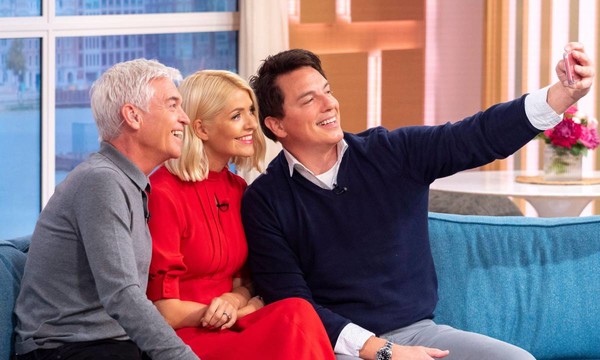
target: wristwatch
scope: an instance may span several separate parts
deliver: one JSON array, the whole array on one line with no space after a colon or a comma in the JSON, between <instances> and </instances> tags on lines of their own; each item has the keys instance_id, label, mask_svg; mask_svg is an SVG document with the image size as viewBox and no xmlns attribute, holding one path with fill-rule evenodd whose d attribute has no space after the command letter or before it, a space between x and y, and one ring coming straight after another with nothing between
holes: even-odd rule
<instances>
[{"instance_id":1,"label":"wristwatch","mask_svg":"<svg viewBox=\"0 0 600 360\"><path fill-rule=\"evenodd\" d=\"M389 341L387 341L383 347L376 352L376 360L391 360L392 358L392 346L393 344Z\"/></svg>"}]
</instances>

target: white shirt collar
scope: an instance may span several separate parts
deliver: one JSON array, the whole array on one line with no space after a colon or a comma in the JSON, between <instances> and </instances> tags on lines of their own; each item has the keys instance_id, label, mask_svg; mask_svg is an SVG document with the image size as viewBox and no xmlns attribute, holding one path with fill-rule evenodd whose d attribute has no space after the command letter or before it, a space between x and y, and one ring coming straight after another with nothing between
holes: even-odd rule
<instances>
[{"instance_id":1,"label":"white shirt collar","mask_svg":"<svg viewBox=\"0 0 600 360\"><path fill-rule=\"evenodd\" d=\"M344 139L337 143L337 160L331 169L320 175L316 175L300 162L289 152L284 147L283 151L288 163L290 177L292 177L294 170L298 171L305 178L321 188L332 189L335 185L340 164L342 160L343 156L349 146Z\"/></svg>"}]
</instances>

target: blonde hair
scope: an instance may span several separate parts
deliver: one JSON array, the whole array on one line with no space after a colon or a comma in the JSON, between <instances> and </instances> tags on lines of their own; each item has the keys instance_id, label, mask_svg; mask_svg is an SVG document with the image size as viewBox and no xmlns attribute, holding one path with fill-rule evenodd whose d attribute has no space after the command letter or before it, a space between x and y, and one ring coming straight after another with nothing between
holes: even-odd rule
<instances>
[{"instance_id":1,"label":"blonde hair","mask_svg":"<svg viewBox=\"0 0 600 360\"><path fill-rule=\"evenodd\" d=\"M170 172L184 181L200 181L206 179L209 173L209 166L203 142L195 133L193 127L194 120L201 119L203 123L210 123L225 107L227 100L235 90L243 90L247 92L251 99L258 119L258 104L255 94L246 81L233 72L221 70L201 70L185 78L179 87L182 98L182 107L190 119L190 124L185 126L182 153L179 158L169 160L164 164ZM262 171L262 164L266 149L265 139L261 129L259 125L253 133L254 155L250 157L235 157L231 159L237 169L248 170L252 168Z\"/></svg>"}]
</instances>

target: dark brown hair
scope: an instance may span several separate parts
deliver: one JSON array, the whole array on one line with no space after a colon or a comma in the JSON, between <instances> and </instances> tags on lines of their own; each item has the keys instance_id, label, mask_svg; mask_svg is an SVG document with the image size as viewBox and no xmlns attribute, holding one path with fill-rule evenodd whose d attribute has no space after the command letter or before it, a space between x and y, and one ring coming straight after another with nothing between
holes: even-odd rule
<instances>
[{"instance_id":1,"label":"dark brown hair","mask_svg":"<svg viewBox=\"0 0 600 360\"><path fill-rule=\"evenodd\" d=\"M281 119L284 115L283 106L284 98L283 94L277 83L277 78L282 75L289 73L302 67L311 67L316 70L325 78L327 78L321 66L321 61L317 55L307 50L299 49L291 49L266 58L260 66L256 75L250 77L249 82L257 97L260 111L259 116L260 125L265 135L272 140L277 141L276 137L265 124L264 119L269 116Z\"/></svg>"}]
</instances>

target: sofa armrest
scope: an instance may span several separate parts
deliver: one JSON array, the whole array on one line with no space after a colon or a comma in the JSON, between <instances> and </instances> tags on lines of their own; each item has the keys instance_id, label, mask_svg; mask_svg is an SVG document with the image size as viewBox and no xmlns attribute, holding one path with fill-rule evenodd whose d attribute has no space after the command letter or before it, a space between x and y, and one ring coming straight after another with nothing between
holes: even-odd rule
<instances>
[{"instance_id":1,"label":"sofa armrest","mask_svg":"<svg viewBox=\"0 0 600 360\"><path fill-rule=\"evenodd\" d=\"M26 259L26 253L28 249L31 238L28 236L9 240L0 240L0 339L0 359L9 359L13 348L13 334L15 323L13 312L15 301L18 295Z\"/></svg>"}]
</instances>

